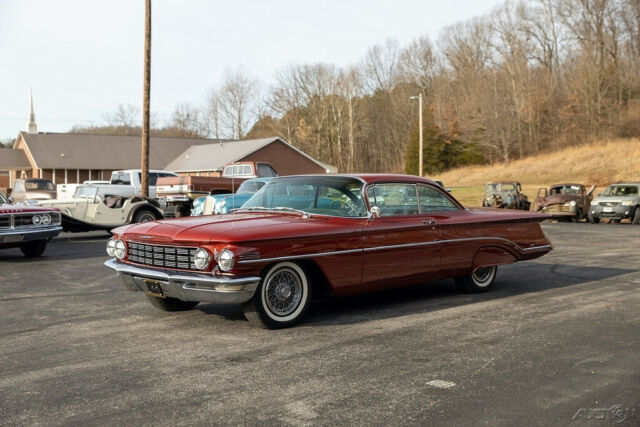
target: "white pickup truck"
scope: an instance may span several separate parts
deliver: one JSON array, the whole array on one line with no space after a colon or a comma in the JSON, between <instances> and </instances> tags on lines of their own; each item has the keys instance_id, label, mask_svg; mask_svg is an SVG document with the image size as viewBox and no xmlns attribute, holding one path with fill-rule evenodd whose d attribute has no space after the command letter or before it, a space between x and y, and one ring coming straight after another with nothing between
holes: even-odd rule
<instances>
[{"instance_id":1,"label":"white pickup truck","mask_svg":"<svg viewBox=\"0 0 640 427\"><path fill-rule=\"evenodd\" d=\"M106 185L95 185L98 189L98 194L101 198L106 195L132 196L141 194L141 169L133 169L131 170L125 170L113 171L111 176L110 183ZM172 172L157 170L149 170L149 198L156 198L156 182L159 177L174 177L179 176Z\"/></svg>"}]
</instances>

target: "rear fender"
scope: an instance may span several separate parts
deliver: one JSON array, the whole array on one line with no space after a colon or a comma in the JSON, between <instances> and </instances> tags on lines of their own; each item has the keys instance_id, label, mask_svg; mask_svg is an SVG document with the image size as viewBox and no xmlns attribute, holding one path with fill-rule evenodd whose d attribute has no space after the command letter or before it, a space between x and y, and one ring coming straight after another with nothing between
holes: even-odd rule
<instances>
[{"instance_id":1,"label":"rear fender","mask_svg":"<svg viewBox=\"0 0 640 427\"><path fill-rule=\"evenodd\" d=\"M472 271L479 269L477 268L492 266L511 264L517 261L517 259L512 253L505 249L497 247L485 247L479 249L474 256L472 267Z\"/></svg>"}]
</instances>

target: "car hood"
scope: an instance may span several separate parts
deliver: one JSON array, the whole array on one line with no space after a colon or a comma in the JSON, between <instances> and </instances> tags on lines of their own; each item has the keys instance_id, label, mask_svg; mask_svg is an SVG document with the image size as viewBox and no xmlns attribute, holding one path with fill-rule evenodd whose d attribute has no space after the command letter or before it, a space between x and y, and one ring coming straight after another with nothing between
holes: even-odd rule
<instances>
[{"instance_id":1,"label":"car hood","mask_svg":"<svg viewBox=\"0 0 640 427\"><path fill-rule=\"evenodd\" d=\"M557 204L563 204L570 201L578 201L581 197L578 195L574 195L568 194L566 195L554 195L545 197L541 199L540 204L542 206Z\"/></svg>"},{"instance_id":2,"label":"car hood","mask_svg":"<svg viewBox=\"0 0 640 427\"><path fill-rule=\"evenodd\" d=\"M624 201L631 201L639 198L637 197L639 196L599 196L592 201L595 202L603 202L620 203Z\"/></svg>"},{"instance_id":3,"label":"car hood","mask_svg":"<svg viewBox=\"0 0 640 427\"><path fill-rule=\"evenodd\" d=\"M47 207L43 207L35 205L15 205L5 204L0 206L0 214L17 213L34 213L55 212L58 210L53 208Z\"/></svg>"},{"instance_id":4,"label":"car hood","mask_svg":"<svg viewBox=\"0 0 640 427\"><path fill-rule=\"evenodd\" d=\"M152 242L177 242L189 243L238 242L277 238L290 238L304 236L325 235L333 230L344 232L344 227L332 226L332 217L316 216L304 219L300 213L249 213L245 214L211 215L188 217L129 225L117 228L112 233L116 235L123 235L127 238ZM334 219L344 225L345 220L354 224L359 224L357 219Z\"/></svg>"}]
</instances>

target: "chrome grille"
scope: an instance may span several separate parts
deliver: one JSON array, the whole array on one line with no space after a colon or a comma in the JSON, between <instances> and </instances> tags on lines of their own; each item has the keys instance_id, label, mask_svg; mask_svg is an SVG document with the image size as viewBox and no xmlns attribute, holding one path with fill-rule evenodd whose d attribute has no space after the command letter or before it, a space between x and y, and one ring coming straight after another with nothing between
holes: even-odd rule
<instances>
[{"instance_id":1,"label":"chrome grille","mask_svg":"<svg viewBox=\"0 0 640 427\"><path fill-rule=\"evenodd\" d=\"M21 228L25 227L30 229L35 228L39 228L57 226L61 224L61 217L59 212L33 212L29 213L13 213L0 215L0 228L7 229ZM33 217L36 215L44 215L45 213L51 217L51 222L48 224L33 224Z\"/></svg>"},{"instance_id":2,"label":"chrome grille","mask_svg":"<svg viewBox=\"0 0 640 427\"><path fill-rule=\"evenodd\" d=\"M16 227L25 226L33 224L32 217L33 219L34 214L14 214L14 226Z\"/></svg>"},{"instance_id":3,"label":"chrome grille","mask_svg":"<svg viewBox=\"0 0 640 427\"><path fill-rule=\"evenodd\" d=\"M620 203L618 202L599 202L600 206L606 206L611 207L616 206Z\"/></svg>"},{"instance_id":4,"label":"chrome grille","mask_svg":"<svg viewBox=\"0 0 640 427\"><path fill-rule=\"evenodd\" d=\"M9 215L0 215L0 228L9 228L11 223L11 219Z\"/></svg>"},{"instance_id":5,"label":"chrome grille","mask_svg":"<svg viewBox=\"0 0 640 427\"><path fill-rule=\"evenodd\" d=\"M194 264L194 255L197 247L187 247L169 246L139 243L135 242L128 242L127 259L132 262L156 267L167 268L174 268L192 270L197 270Z\"/></svg>"}]
</instances>

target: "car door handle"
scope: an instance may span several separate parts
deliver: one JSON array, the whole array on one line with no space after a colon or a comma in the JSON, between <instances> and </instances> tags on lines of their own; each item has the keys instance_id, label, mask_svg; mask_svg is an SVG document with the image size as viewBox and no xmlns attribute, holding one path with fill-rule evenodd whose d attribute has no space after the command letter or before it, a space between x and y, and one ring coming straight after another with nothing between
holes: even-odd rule
<instances>
[{"instance_id":1,"label":"car door handle","mask_svg":"<svg viewBox=\"0 0 640 427\"><path fill-rule=\"evenodd\" d=\"M437 223L437 221L435 220L424 220L421 222L425 225L436 225Z\"/></svg>"}]
</instances>

